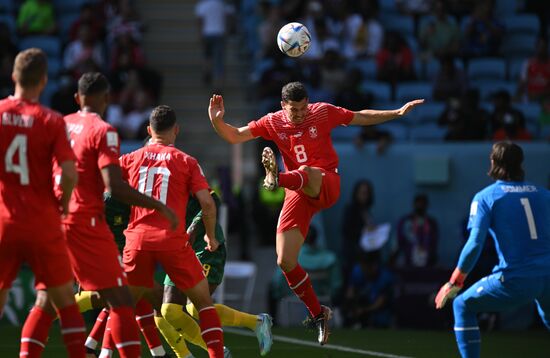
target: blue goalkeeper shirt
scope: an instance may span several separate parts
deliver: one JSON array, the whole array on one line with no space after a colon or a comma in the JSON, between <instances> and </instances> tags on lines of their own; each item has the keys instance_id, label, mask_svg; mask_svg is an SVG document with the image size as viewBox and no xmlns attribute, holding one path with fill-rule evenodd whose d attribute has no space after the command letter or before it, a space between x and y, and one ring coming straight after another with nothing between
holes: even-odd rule
<instances>
[{"instance_id":1,"label":"blue goalkeeper shirt","mask_svg":"<svg viewBox=\"0 0 550 358\"><path fill-rule=\"evenodd\" d=\"M458 267L462 272L469 273L475 264L483 247L487 231L493 237L499 262L493 269L494 273L501 272L510 277L517 277L550 275L550 192L544 188L525 182L516 182L498 181L476 194L471 204L468 229L471 229L469 239L462 251L459 261Z\"/></svg>"}]
</instances>

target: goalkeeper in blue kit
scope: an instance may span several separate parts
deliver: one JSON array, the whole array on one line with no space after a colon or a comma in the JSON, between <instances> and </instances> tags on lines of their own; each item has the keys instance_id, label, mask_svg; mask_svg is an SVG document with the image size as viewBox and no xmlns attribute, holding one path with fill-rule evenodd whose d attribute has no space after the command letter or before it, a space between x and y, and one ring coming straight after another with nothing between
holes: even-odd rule
<instances>
[{"instance_id":1,"label":"goalkeeper in blue kit","mask_svg":"<svg viewBox=\"0 0 550 358\"><path fill-rule=\"evenodd\" d=\"M471 204L468 228L470 232L469 238L462 251L457 265L449 281L441 287L435 300L436 308L440 309L462 289L465 279L476 263L484 244L487 233L490 233L494 240L499 262L494 268L492 274L480 280L454 299L453 308L455 321L454 329L458 347L462 358L475 358L480 356L480 347L481 339L476 314L482 312L495 312L515 308L535 301L541 318L546 327L550 330L550 191L524 181L523 154L522 148L512 142L499 142L494 144L490 155L491 165L488 175L497 181L476 194Z\"/></svg>"}]
</instances>

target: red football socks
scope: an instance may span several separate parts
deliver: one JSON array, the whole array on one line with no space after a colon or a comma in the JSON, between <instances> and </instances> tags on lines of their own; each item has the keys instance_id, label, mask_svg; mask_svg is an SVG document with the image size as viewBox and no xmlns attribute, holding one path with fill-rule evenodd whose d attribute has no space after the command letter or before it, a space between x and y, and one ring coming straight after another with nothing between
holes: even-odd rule
<instances>
[{"instance_id":1,"label":"red football socks","mask_svg":"<svg viewBox=\"0 0 550 358\"><path fill-rule=\"evenodd\" d=\"M153 357L158 356L164 356L166 353L162 345L160 338L159 333L155 324L154 317L154 313L152 305L142 298L138 303L137 301L135 315L136 321L146 341L151 353Z\"/></svg>"},{"instance_id":2,"label":"red football socks","mask_svg":"<svg viewBox=\"0 0 550 358\"><path fill-rule=\"evenodd\" d=\"M40 357L43 350L44 350L49 330L55 317L42 310L40 307L34 306L29 313L22 329L21 335L20 356L25 356L29 358Z\"/></svg>"},{"instance_id":3,"label":"red football socks","mask_svg":"<svg viewBox=\"0 0 550 358\"><path fill-rule=\"evenodd\" d=\"M84 358L86 353L84 344L86 337L86 330L84 321L77 305L74 304L58 310L58 314L60 322L62 336L70 358Z\"/></svg>"},{"instance_id":4,"label":"red football socks","mask_svg":"<svg viewBox=\"0 0 550 358\"><path fill-rule=\"evenodd\" d=\"M298 169L283 173L279 173L278 180L278 186L286 188L292 190L297 190L301 189L308 184L309 178L307 172Z\"/></svg>"},{"instance_id":5,"label":"red football socks","mask_svg":"<svg viewBox=\"0 0 550 358\"><path fill-rule=\"evenodd\" d=\"M223 339L223 331L221 327L221 322L213 305L202 309L199 312L199 316L201 332L202 337L207 346L208 353L210 358L224 358Z\"/></svg>"},{"instance_id":6,"label":"red football socks","mask_svg":"<svg viewBox=\"0 0 550 358\"><path fill-rule=\"evenodd\" d=\"M120 306L111 308L109 317L108 326L111 329L110 332L121 357L122 358L131 358L140 357L141 351L139 333L135 319L134 309L129 306Z\"/></svg>"},{"instance_id":7,"label":"red football socks","mask_svg":"<svg viewBox=\"0 0 550 358\"><path fill-rule=\"evenodd\" d=\"M303 268L298 264L294 269L288 272L283 272L287 280L289 286L303 303L305 304L309 311L312 317L315 317L321 313L321 307L318 299L314 291L310 280L308 275Z\"/></svg>"},{"instance_id":8,"label":"red football socks","mask_svg":"<svg viewBox=\"0 0 550 358\"><path fill-rule=\"evenodd\" d=\"M95 350L97 347L99 342L103 337L109 314L109 312L105 307L99 314L96 319L96 321L89 334L86 340L85 345L86 347Z\"/></svg>"}]
</instances>

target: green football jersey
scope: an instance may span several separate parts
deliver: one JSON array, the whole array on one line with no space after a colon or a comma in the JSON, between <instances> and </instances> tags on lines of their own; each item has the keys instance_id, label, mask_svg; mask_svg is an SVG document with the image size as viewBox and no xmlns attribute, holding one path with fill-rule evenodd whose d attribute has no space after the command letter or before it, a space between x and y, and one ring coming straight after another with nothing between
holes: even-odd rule
<instances>
[{"instance_id":1,"label":"green football jersey","mask_svg":"<svg viewBox=\"0 0 550 358\"><path fill-rule=\"evenodd\" d=\"M207 243L203 239L206 232L202 219L202 212L200 204L196 198L192 196L190 196L187 207L186 220L186 227L194 226L195 240L193 243L193 250L198 254L204 251ZM216 221L215 234L217 241L221 244L225 242L225 237L222 229L218 221ZM218 212L222 201L214 191L211 191L212 199L213 197Z\"/></svg>"},{"instance_id":2,"label":"green football jersey","mask_svg":"<svg viewBox=\"0 0 550 358\"><path fill-rule=\"evenodd\" d=\"M126 242L124 231L128 226L130 214L130 206L113 198L109 192L105 192L104 194L105 212L106 220L114 237L116 243L120 252L122 252Z\"/></svg>"}]
</instances>

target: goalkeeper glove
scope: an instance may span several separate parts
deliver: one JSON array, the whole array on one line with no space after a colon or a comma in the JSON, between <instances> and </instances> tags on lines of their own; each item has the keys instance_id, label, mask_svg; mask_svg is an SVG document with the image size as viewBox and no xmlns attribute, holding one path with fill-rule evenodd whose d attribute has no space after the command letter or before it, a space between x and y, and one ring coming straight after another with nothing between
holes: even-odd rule
<instances>
[{"instance_id":1,"label":"goalkeeper glove","mask_svg":"<svg viewBox=\"0 0 550 358\"><path fill-rule=\"evenodd\" d=\"M453 299L463 287L467 274L463 273L456 267L449 281L441 287L435 299L436 310L443 308L449 299Z\"/></svg>"}]
</instances>

